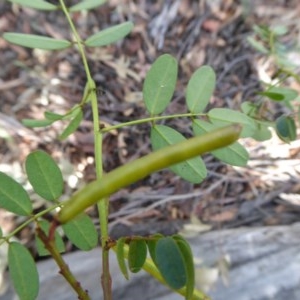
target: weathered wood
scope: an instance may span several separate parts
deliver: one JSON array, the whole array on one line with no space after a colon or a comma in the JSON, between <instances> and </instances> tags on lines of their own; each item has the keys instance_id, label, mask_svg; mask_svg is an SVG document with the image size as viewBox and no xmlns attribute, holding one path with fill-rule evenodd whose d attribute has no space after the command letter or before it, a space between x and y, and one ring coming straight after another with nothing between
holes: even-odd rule
<instances>
[{"instance_id":1,"label":"weathered wood","mask_svg":"<svg viewBox=\"0 0 300 300\"><path fill-rule=\"evenodd\" d=\"M191 241L193 248L194 255L197 257L202 257L204 261L211 265L215 263L219 256L223 254L229 254L231 261L231 265L229 273L229 286L225 287L221 280L218 281L214 288L210 293L213 299L217 300L230 299L248 300L285 299L300 299L300 223L288 226L265 227L255 228L245 228L221 231L211 232ZM197 245L197 241L202 244Z\"/></svg>"},{"instance_id":2,"label":"weathered wood","mask_svg":"<svg viewBox=\"0 0 300 300\"><path fill-rule=\"evenodd\" d=\"M300 300L300 223L285 226L233 229L209 232L190 239L194 255L204 261L206 266L214 266L223 255L229 255L231 262L228 278L229 282L228 286L224 285L221 279L217 281L210 294L214 300L234 299L243 300L265 300L269 299L278 300L286 299L293 300ZM174 294L143 273L131 276L131 280L127 282L120 274L114 255L112 255L111 266L114 289L114 299L128 300L143 297L143 299L170 300L182 299L182 297ZM99 248L89 252L76 252L65 256L70 267L78 277L84 288L88 289L92 299L102 299L99 287L100 253ZM75 295L64 282L61 278L55 265L51 259L38 263L41 283L40 295L38 299L45 300L51 299L70 300L76 299ZM7 297L3 296L0 299L11 300L12 296Z\"/></svg>"}]
</instances>

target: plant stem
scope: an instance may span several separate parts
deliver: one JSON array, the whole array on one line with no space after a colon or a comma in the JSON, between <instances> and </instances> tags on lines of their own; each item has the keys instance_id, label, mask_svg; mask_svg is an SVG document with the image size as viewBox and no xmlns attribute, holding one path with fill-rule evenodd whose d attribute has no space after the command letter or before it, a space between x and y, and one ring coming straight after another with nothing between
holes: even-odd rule
<instances>
[{"instance_id":1,"label":"plant stem","mask_svg":"<svg viewBox=\"0 0 300 300\"><path fill-rule=\"evenodd\" d=\"M184 117L195 117L201 115L206 115L202 113L200 114L186 113L184 114L177 114L165 116L158 116L141 119L127 122L111 126L108 127L101 130L102 132L103 133L111 131L115 129L123 128L123 127L136 125L149 122L154 122L154 121L170 119Z\"/></svg>"},{"instance_id":2,"label":"plant stem","mask_svg":"<svg viewBox=\"0 0 300 300\"><path fill-rule=\"evenodd\" d=\"M60 0L60 3L68 21L71 29L74 35L79 51L81 55L85 71L87 78L87 86L88 90L87 93L91 93L90 95L93 119L94 146L95 164L96 174L97 180L101 180L103 172L102 159L102 133L99 129L99 116L97 96L95 91L96 87L95 83L92 78L90 70L88 65L86 56L84 51L83 42L79 36L67 9L64 3L64 0ZM111 291L111 280L109 268L109 253L105 246L108 239L108 198L100 199L97 205L98 209L100 224L101 237L102 253L102 273L101 280L103 291L104 300L112 300ZM84 103L85 101L88 99L84 99Z\"/></svg>"},{"instance_id":3,"label":"plant stem","mask_svg":"<svg viewBox=\"0 0 300 300\"><path fill-rule=\"evenodd\" d=\"M10 238L14 236L18 233L29 224L38 219L45 214L52 211L63 204L59 203L57 204L52 206L32 216L27 220L7 235L6 236L2 236L0 242L0 246L5 242L9 242Z\"/></svg>"},{"instance_id":4,"label":"plant stem","mask_svg":"<svg viewBox=\"0 0 300 300\"><path fill-rule=\"evenodd\" d=\"M92 82L92 78L91 75L87 61L84 50L83 43L83 42L78 34L75 26L71 18L67 8L64 2L64 0L59 0L63 11L66 17L73 34L77 44L79 52L80 52L81 56L84 66L85 72L87 76L87 80L88 82Z\"/></svg>"},{"instance_id":5,"label":"plant stem","mask_svg":"<svg viewBox=\"0 0 300 300\"><path fill-rule=\"evenodd\" d=\"M37 232L37 236L41 239L46 249L48 250L60 269L60 273L66 280L78 295L78 299L85 300L89 300L91 299L86 291L82 288L80 284L76 279L63 259L61 255L55 245L54 239L49 239L44 232L40 227L37 227L36 232Z\"/></svg>"},{"instance_id":6,"label":"plant stem","mask_svg":"<svg viewBox=\"0 0 300 300\"><path fill-rule=\"evenodd\" d=\"M103 291L104 300L112 300L111 287L111 279L109 267L109 250L105 247L107 241L109 237L108 232L108 214L109 198L102 198L97 204L98 211L100 223L101 238L102 254L102 273L101 280ZM93 117L94 138L95 140L94 146L95 156L96 173L98 181L103 176L102 157L102 133L100 132L99 125L100 124L99 119L98 107L97 96L94 89L91 94L91 101Z\"/></svg>"}]
</instances>

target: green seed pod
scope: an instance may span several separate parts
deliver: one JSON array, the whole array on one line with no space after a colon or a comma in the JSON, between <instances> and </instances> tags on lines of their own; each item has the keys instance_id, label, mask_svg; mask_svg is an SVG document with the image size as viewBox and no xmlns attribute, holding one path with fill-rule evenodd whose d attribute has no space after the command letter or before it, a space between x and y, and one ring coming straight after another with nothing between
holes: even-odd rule
<instances>
[{"instance_id":1,"label":"green seed pod","mask_svg":"<svg viewBox=\"0 0 300 300\"><path fill-rule=\"evenodd\" d=\"M57 218L60 223L65 223L72 219L91 205L95 204L102 199L114 193L120 189L138 181L152 173L189 159L198 155L218 149L229 145L237 140L242 128L239 124L234 124L210 132L199 136L194 137L179 143L172 145L151 153L143 157L124 165L104 175L100 180L96 180L88 184L82 189L75 193L70 199L65 202L63 207L59 213Z\"/></svg>"}]
</instances>

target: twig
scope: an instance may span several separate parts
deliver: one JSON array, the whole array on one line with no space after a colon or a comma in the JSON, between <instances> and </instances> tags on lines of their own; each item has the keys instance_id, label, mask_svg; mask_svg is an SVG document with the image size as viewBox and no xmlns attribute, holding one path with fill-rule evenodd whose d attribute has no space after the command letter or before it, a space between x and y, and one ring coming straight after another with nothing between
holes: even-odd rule
<instances>
[{"instance_id":1,"label":"twig","mask_svg":"<svg viewBox=\"0 0 300 300\"><path fill-rule=\"evenodd\" d=\"M83 300L90 300L90 298L87 291L84 290L81 286L81 285L76 279L63 259L61 255L55 245L55 241L54 239L50 239L40 227L37 227L36 230L37 235L43 243L46 249L48 250L60 269L59 273L62 275L78 295L78 299Z\"/></svg>"}]
</instances>

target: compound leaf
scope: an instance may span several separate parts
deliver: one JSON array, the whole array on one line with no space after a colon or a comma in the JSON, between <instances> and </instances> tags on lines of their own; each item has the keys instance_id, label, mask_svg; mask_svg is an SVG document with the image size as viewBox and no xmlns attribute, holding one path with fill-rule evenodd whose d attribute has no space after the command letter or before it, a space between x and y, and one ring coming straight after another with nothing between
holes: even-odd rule
<instances>
[{"instance_id":1,"label":"compound leaf","mask_svg":"<svg viewBox=\"0 0 300 300\"><path fill-rule=\"evenodd\" d=\"M93 47L104 46L110 44L119 40L123 38L130 33L133 27L133 23L129 21L118 25L113 26L109 28L103 30L91 36L85 41L85 45L89 47Z\"/></svg>"},{"instance_id":2,"label":"compound leaf","mask_svg":"<svg viewBox=\"0 0 300 300\"><path fill-rule=\"evenodd\" d=\"M206 165L200 157L196 157L174 165L169 168L169 169L184 179L190 182L195 183L199 183L203 181L207 174ZM186 139L181 134L173 129L169 127L162 125L155 125L151 130L151 135L150 137L152 146L155 151L169 145L175 144Z\"/></svg>"},{"instance_id":3,"label":"compound leaf","mask_svg":"<svg viewBox=\"0 0 300 300\"><path fill-rule=\"evenodd\" d=\"M136 273L140 271L144 264L147 256L147 246L145 240L132 240L129 245L129 249L128 258L129 268L132 273Z\"/></svg>"},{"instance_id":4,"label":"compound leaf","mask_svg":"<svg viewBox=\"0 0 300 300\"><path fill-rule=\"evenodd\" d=\"M92 220L86 214L82 214L77 217L69 222L62 225L63 230L70 241L77 247L82 250L87 251L91 250L91 249L95 248L98 242L98 236L97 231Z\"/></svg>"},{"instance_id":5,"label":"compound leaf","mask_svg":"<svg viewBox=\"0 0 300 300\"><path fill-rule=\"evenodd\" d=\"M35 192L39 195L45 199L49 201L53 201L57 199L62 194L63 190L63 179L62 174L59 168L55 162L45 151L38 150L29 154L26 159L25 166L28 178Z\"/></svg>"},{"instance_id":6,"label":"compound leaf","mask_svg":"<svg viewBox=\"0 0 300 300\"><path fill-rule=\"evenodd\" d=\"M164 54L159 57L153 64L150 69L147 73L144 83L143 88L143 95L146 108L150 115L156 115L162 113L170 102L175 90L177 78L178 67L177 62L175 58L168 54Z\"/></svg>"},{"instance_id":7,"label":"compound leaf","mask_svg":"<svg viewBox=\"0 0 300 300\"><path fill-rule=\"evenodd\" d=\"M202 66L194 73L190 79L187 87L186 96L187 105L190 112L195 114L200 113L203 111L209 102L215 88L216 80L216 76L214 70L209 66Z\"/></svg>"},{"instance_id":8,"label":"compound leaf","mask_svg":"<svg viewBox=\"0 0 300 300\"><path fill-rule=\"evenodd\" d=\"M39 278L37 270L36 265L29 251L24 246L17 242L10 242L8 250L8 257L9 273L15 289L17 293L21 300L33 300L37 297L39 289Z\"/></svg>"},{"instance_id":9,"label":"compound leaf","mask_svg":"<svg viewBox=\"0 0 300 300\"><path fill-rule=\"evenodd\" d=\"M0 207L5 209L18 215L27 216L31 214L32 210L32 204L30 199L27 193L24 188L20 184L10 177L4 173L0 172Z\"/></svg>"},{"instance_id":10,"label":"compound leaf","mask_svg":"<svg viewBox=\"0 0 300 300\"><path fill-rule=\"evenodd\" d=\"M59 50L67 48L71 46L72 44L70 41L61 39L62 40L60 40L53 38L43 36L28 34L16 33L12 33L8 32L3 34L3 38L9 42L18 45L25 47L37 49L50 50Z\"/></svg>"}]
</instances>

